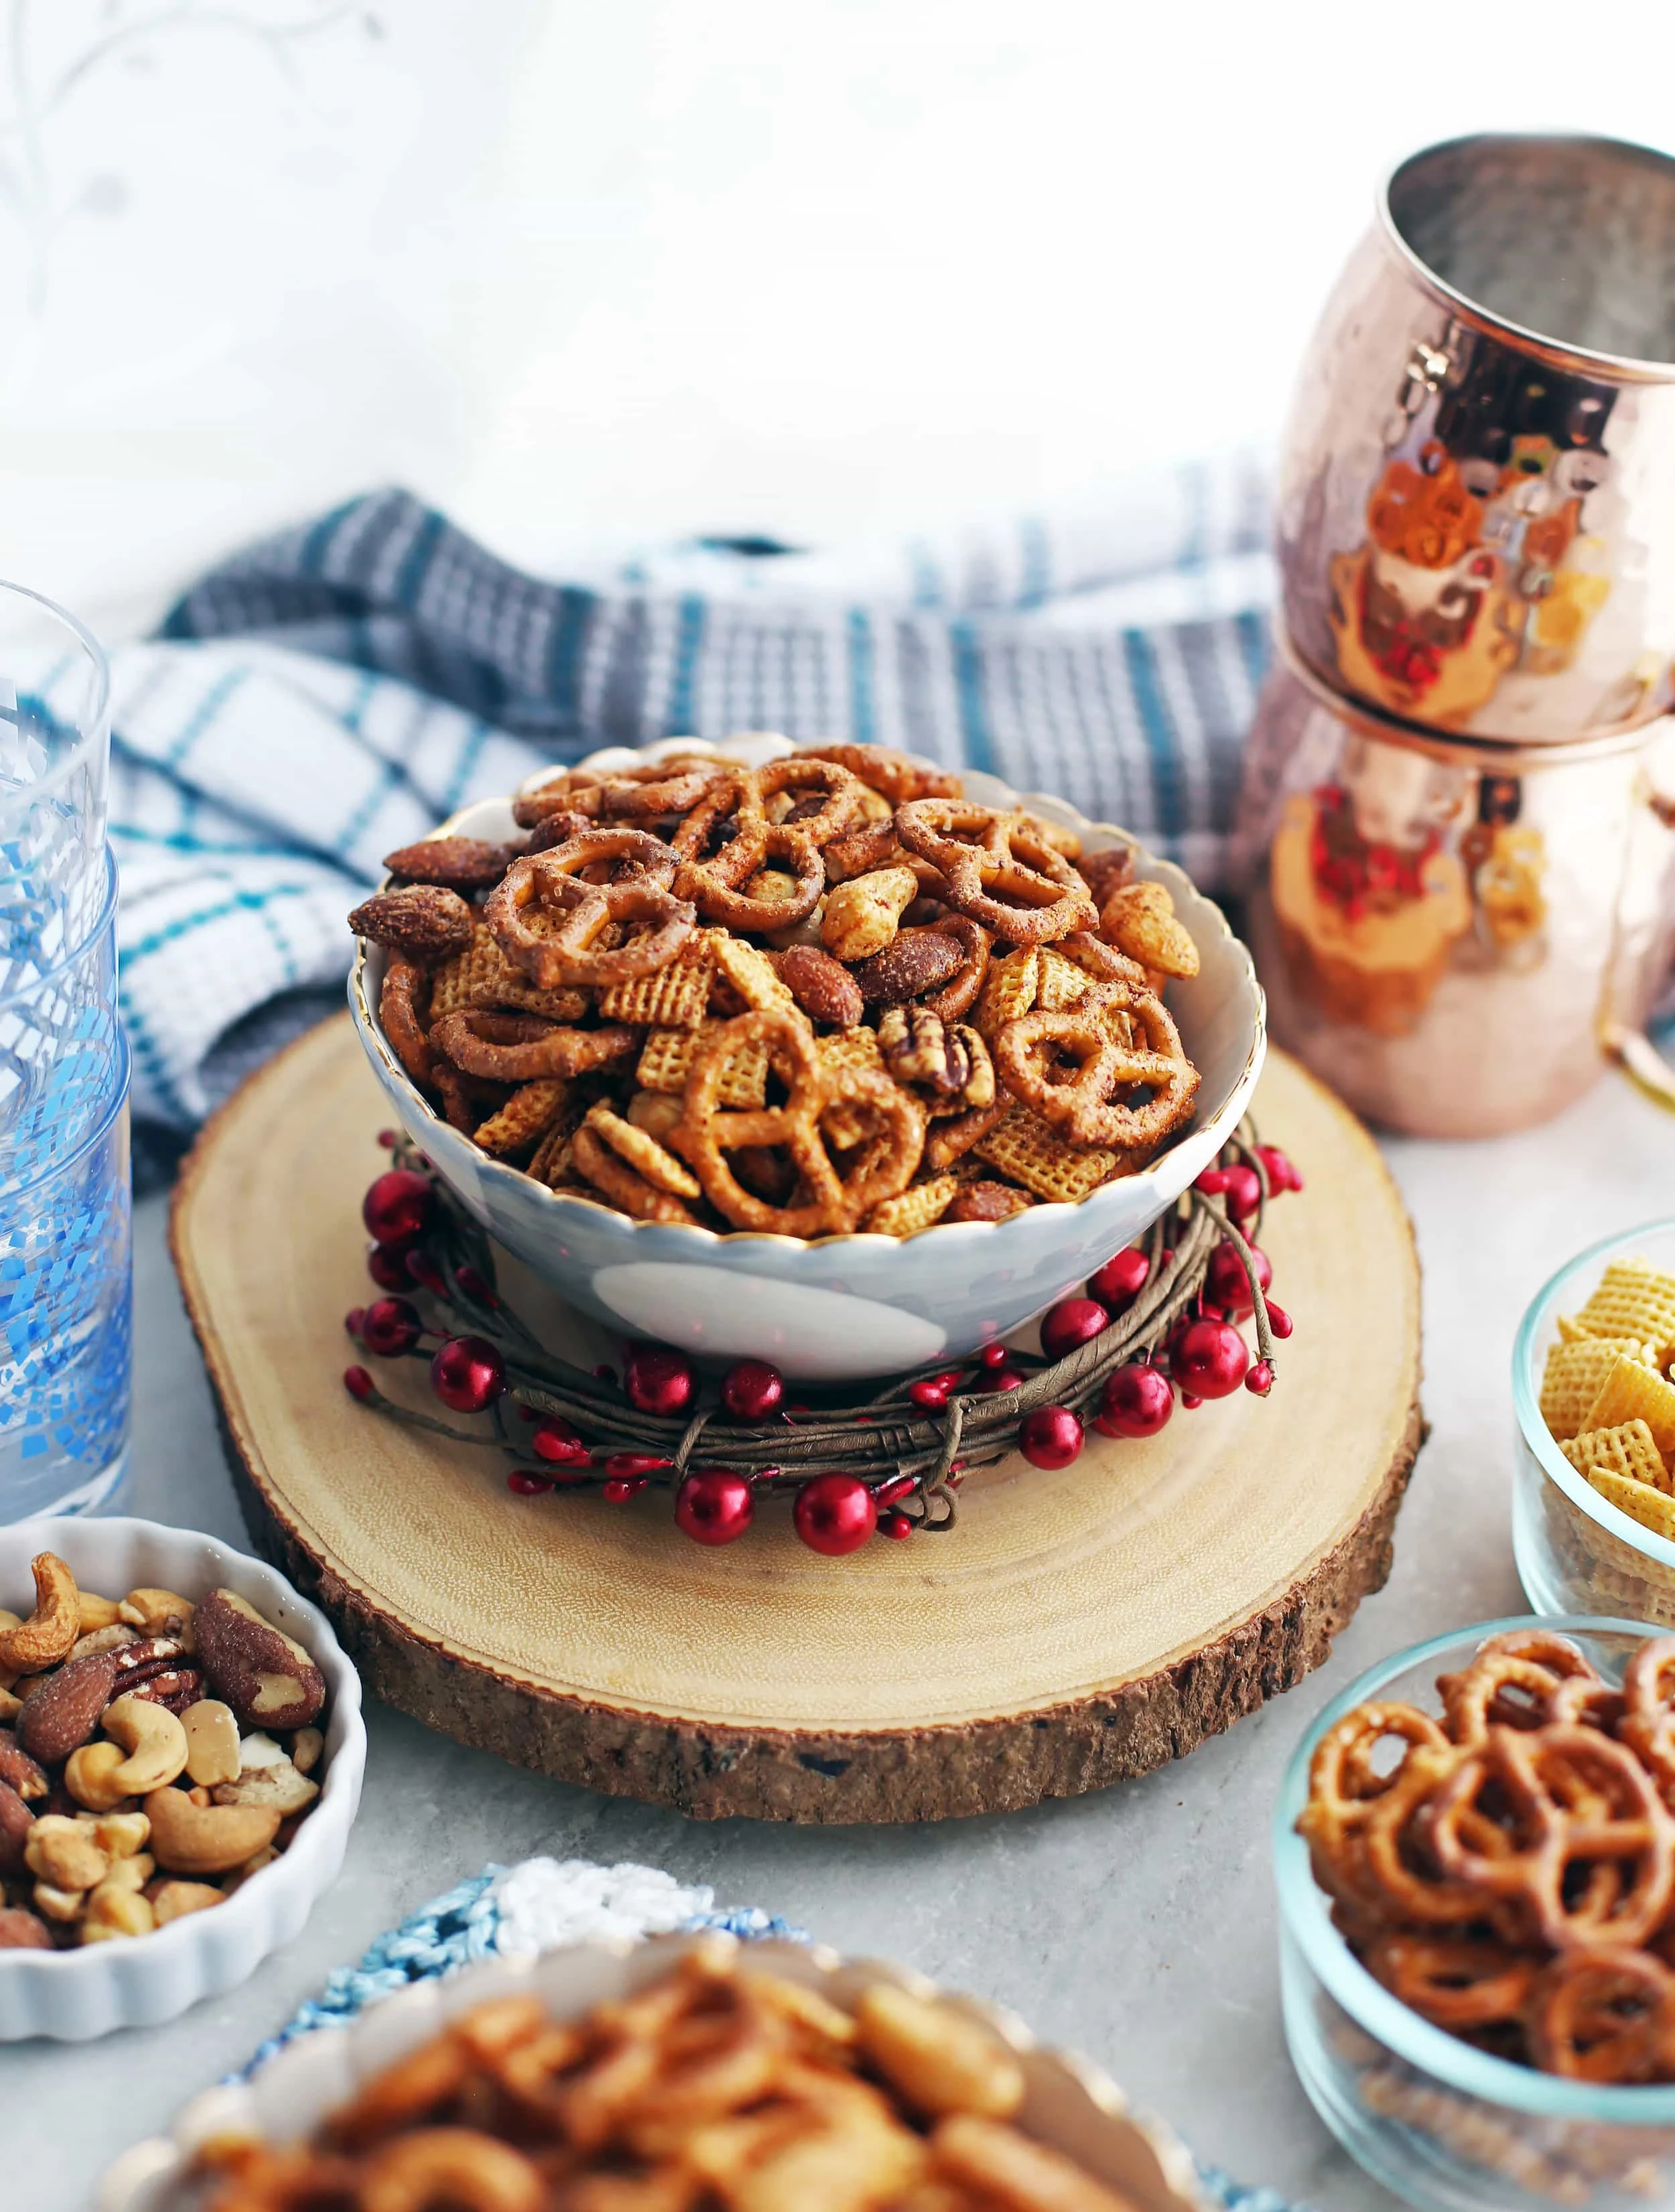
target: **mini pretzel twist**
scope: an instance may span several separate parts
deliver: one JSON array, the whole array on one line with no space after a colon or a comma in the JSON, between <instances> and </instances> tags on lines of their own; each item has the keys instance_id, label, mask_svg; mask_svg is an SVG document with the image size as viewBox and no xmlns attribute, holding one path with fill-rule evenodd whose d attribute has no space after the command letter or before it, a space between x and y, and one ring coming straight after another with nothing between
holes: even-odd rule
<instances>
[{"instance_id":1,"label":"mini pretzel twist","mask_svg":"<svg viewBox=\"0 0 1675 2212\"><path fill-rule=\"evenodd\" d=\"M713 864L682 863L675 879L676 890L688 897L705 919L740 932L768 932L789 927L806 918L817 904L825 888L825 878L821 855L800 823L793 827L767 827L762 839L762 860L780 862L795 876L795 889L787 899L753 896L723 880Z\"/></svg>"},{"instance_id":2,"label":"mini pretzel twist","mask_svg":"<svg viewBox=\"0 0 1675 2212\"><path fill-rule=\"evenodd\" d=\"M734 890L761 866L766 854L769 824L756 775L750 770L739 770L712 781L669 840L680 861L674 882L679 895L698 903L710 890ZM728 834L712 854L709 845L724 829Z\"/></svg>"},{"instance_id":3,"label":"mini pretzel twist","mask_svg":"<svg viewBox=\"0 0 1675 2212\"><path fill-rule=\"evenodd\" d=\"M1175 1024L1159 999L1130 983L1097 984L1073 1006L1051 1012L1030 1012L1002 1024L993 1042L996 1067L1012 1094L1079 1143L1132 1149L1156 1143L1188 1119L1199 1080L1197 1071L1185 1058ZM1112 1016L1123 1013L1145 1043L1130 1043ZM1124 1102L1136 1086L1150 1089L1153 1096L1139 1109ZM1073 1062L1073 1072L1064 1076L1064 1061Z\"/></svg>"},{"instance_id":4,"label":"mini pretzel twist","mask_svg":"<svg viewBox=\"0 0 1675 2212\"><path fill-rule=\"evenodd\" d=\"M1675 1888L1675 1827L1647 1772L1627 1747L1586 1726L1554 1722L1529 1734L1494 1724L1443 1785L1429 1808L1428 1844L1442 1872L1515 1909L1539 1939L1559 1950L1589 1942L1643 1943L1660 1925ZM1478 1814L1499 1832L1504 1847L1489 1850L1466 1825L1470 1814Z\"/></svg>"},{"instance_id":5,"label":"mini pretzel twist","mask_svg":"<svg viewBox=\"0 0 1675 2212\"><path fill-rule=\"evenodd\" d=\"M609 1024L588 1030L563 1027L535 1015L465 1008L443 1017L432 1027L434 1048L466 1073L504 1082L521 1082L545 1078L570 1078L624 1060L637 1049L643 1032L628 1025Z\"/></svg>"},{"instance_id":6,"label":"mini pretzel twist","mask_svg":"<svg viewBox=\"0 0 1675 2212\"><path fill-rule=\"evenodd\" d=\"M507 954L544 990L564 985L600 986L629 981L667 965L696 927L696 910L669 888L680 860L673 848L643 831L624 828L594 830L515 862L487 902L484 916ZM579 872L601 863L633 868L635 872L605 884L578 881ZM606 950L592 949L605 930L634 922L649 925L643 933ZM531 908L557 926L545 933L533 927L527 910Z\"/></svg>"},{"instance_id":7,"label":"mini pretzel twist","mask_svg":"<svg viewBox=\"0 0 1675 2212\"><path fill-rule=\"evenodd\" d=\"M1465 1670L1438 1680L1451 1738L1459 1744L1472 1745L1483 1741L1491 1723L1531 1730L1555 1718L1574 1718L1578 1694L1607 1687L1576 1644L1553 1630L1511 1631L1484 1640ZM1570 1685L1575 1686L1560 1711L1559 1698Z\"/></svg>"},{"instance_id":8,"label":"mini pretzel twist","mask_svg":"<svg viewBox=\"0 0 1675 2212\"><path fill-rule=\"evenodd\" d=\"M958 798L961 790L958 775L929 767L897 749L843 741L799 747L796 757L834 762L851 771L865 785L888 799L892 805L925 797Z\"/></svg>"},{"instance_id":9,"label":"mini pretzel twist","mask_svg":"<svg viewBox=\"0 0 1675 2212\"><path fill-rule=\"evenodd\" d=\"M1622 1948L1582 1948L1555 1959L1535 1980L1526 2003L1526 2019L1532 2054L1541 2069L1562 2076L1604 2083L1633 2083L1667 2078L1675 2053L1675 1978L1660 1961L1646 1954Z\"/></svg>"},{"instance_id":10,"label":"mini pretzel twist","mask_svg":"<svg viewBox=\"0 0 1675 2212\"><path fill-rule=\"evenodd\" d=\"M1675 1636L1650 1639L1637 1649L1625 1672L1623 1685L1624 1711L1617 1729L1622 1740L1634 1749L1656 1777L1667 1802L1675 1798L1675 1715L1671 1701L1675 1699Z\"/></svg>"},{"instance_id":11,"label":"mini pretzel twist","mask_svg":"<svg viewBox=\"0 0 1675 2212\"><path fill-rule=\"evenodd\" d=\"M800 813L792 826L819 850L846 831L860 812L865 787L848 767L829 758L793 755L770 762L755 772L757 788L764 805L787 793L819 795L821 802L813 813Z\"/></svg>"},{"instance_id":12,"label":"mini pretzel twist","mask_svg":"<svg viewBox=\"0 0 1675 2212\"><path fill-rule=\"evenodd\" d=\"M421 1000L428 1006L432 981L426 973L399 953L390 952L380 994L379 1011L382 1029L410 1078L422 1088L430 1085L435 1064L421 1014Z\"/></svg>"},{"instance_id":13,"label":"mini pretzel twist","mask_svg":"<svg viewBox=\"0 0 1675 2212\"><path fill-rule=\"evenodd\" d=\"M1416 1708L1402 1704L1372 1703L1353 1710L1333 1726L1318 1744L1311 1764L1309 1796L1297 1826L1308 1844L1317 1881L1331 1895L1352 1906L1378 1902L1366 1866L1365 1831L1376 1806L1409 1774L1417 1753L1444 1754L1452 1749L1440 1724ZM1399 1759L1382 1769L1374 1764L1375 1753L1392 1744L1402 1746ZM1428 1787L1437 1770L1428 1762L1423 1770Z\"/></svg>"},{"instance_id":14,"label":"mini pretzel twist","mask_svg":"<svg viewBox=\"0 0 1675 2212\"><path fill-rule=\"evenodd\" d=\"M965 963L941 990L919 1003L947 1024L960 1020L976 1002L989 971L992 940L982 926L965 915L953 914L928 926L933 933L951 938L965 954Z\"/></svg>"},{"instance_id":15,"label":"mini pretzel twist","mask_svg":"<svg viewBox=\"0 0 1675 2212\"><path fill-rule=\"evenodd\" d=\"M1455 2031L1475 2030L1520 2021L1529 2004L1539 1964L1538 1959L1490 1941L1441 1935L1419 1935L1397 1931L1376 1938L1367 1946L1366 1960L1369 1971L1401 2002L1435 2025Z\"/></svg>"},{"instance_id":16,"label":"mini pretzel twist","mask_svg":"<svg viewBox=\"0 0 1675 2212\"><path fill-rule=\"evenodd\" d=\"M880 1072L833 1063L819 1056L812 1034L799 1015L755 1011L718 1025L696 1053L685 1085L681 1114L667 1142L693 1170L710 1202L735 1226L801 1238L850 1231L874 1206L903 1190L919 1164L927 1119L923 1104ZM741 1048L765 1045L772 1067L789 1094L782 1106L723 1111L718 1102L727 1060ZM801 1181L789 1204L777 1206L745 1188L727 1163L727 1153L755 1147L783 1148L789 1153ZM823 1115L840 1103L871 1116L877 1129L856 1164L839 1172L819 1128Z\"/></svg>"},{"instance_id":17,"label":"mini pretzel twist","mask_svg":"<svg viewBox=\"0 0 1675 2212\"><path fill-rule=\"evenodd\" d=\"M533 828L554 812L569 811L598 823L686 813L701 801L710 785L728 773L727 764L699 756L679 755L636 767L609 771L573 770L514 800L514 818L521 827Z\"/></svg>"},{"instance_id":18,"label":"mini pretzel twist","mask_svg":"<svg viewBox=\"0 0 1675 2212\"><path fill-rule=\"evenodd\" d=\"M1098 915L1088 888L1070 862L1043 834L1043 827L1018 813L1008 813L965 800L927 799L905 802L896 810L895 825L901 844L934 866L946 883L948 902L1011 944L1046 943L1098 925Z\"/></svg>"}]
</instances>

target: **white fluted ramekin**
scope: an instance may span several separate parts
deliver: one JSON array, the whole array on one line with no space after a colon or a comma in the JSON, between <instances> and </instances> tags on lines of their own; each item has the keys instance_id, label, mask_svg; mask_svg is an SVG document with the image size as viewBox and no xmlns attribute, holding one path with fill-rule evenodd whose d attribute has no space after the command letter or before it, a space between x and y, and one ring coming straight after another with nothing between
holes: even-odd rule
<instances>
[{"instance_id":1,"label":"white fluted ramekin","mask_svg":"<svg viewBox=\"0 0 1675 2212\"><path fill-rule=\"evenodd\" d=\"M540 1957L484 1959L443 1980L427 1980L378 2002L345 2028L310 2033L279 2053L247 2082L222 2085L195 2097L179 2115L170 2135L137 2144L107 2172L96 2197L97 2212L174 2212L184 2203L183 2179L196 2149L212 2140L262 2137L283 2143L302 2139L363 2083L439 2033L448 2021L489 1999L533 1990L558 2021L577 2018L600 2003L623 2000L659 1977L697 1942L716 1936L668 1936L638 1942L594 1942L567 1947ZM1132 2115L1120 2090L1101 2072L1077 2057L1039 2047L1016 2017L960 1996L948 1996L923 1978L876 1961L848 1961L823 1948L774 1941L743 1945L741 1961L819 1990L843 2008L852 2009L865 1988L884 1980L987 2021L1022 2058L1026 2088L1018 2124L1122 2194L1140 2212L1209 2212L1188 2154L1167 2130Z\"/></svg>"},{"instance_id":2,"label":"white fluted ramekin","mask_svg":"<svg viewBox=\"0 0 1675 2212\"><path fill-rule=\"evenodd\" d=\"M62 1952L0 1950L0 2043L35 2036L82 2042L121 2028L168 2021L206 1996L222 1994L247 1978L262 1960L295 1937L340 1869L362 1790L366 1747L359 1680L325 1616L269 1567L203 1534L131 1518L53 1517L0 1528L0 1603L26 1615L34 1604L28 1561L43 1550L57 1553L88 1590L116 1598L136 1588L165 1588L195 1601L218 1586L232 1590L308 1650L326 1679L328 1703L320 1795L283 1856L219 1905L147 1935Z\"/></svg>"},{"instance_id":3,"label":"white fluted ramekin","mask_svg":"<svg viewBox=\"0 0 1675 2212\"><path fill-rule=\"evenodd\" d=\"M1115 825L1092 823L1052 796L1018 793L993 776L965 771L967 795L988 805L1025 806L1080 835L1088 850L1128 845L1138 878L1164 883L1201 956L1199 976L1169 985L1168 1003L1201 1079L1194 1122L1141 1172L1101 1186L1079 1204L1036 1204L1002 1223L938 1224L905 1240L867 1231L809 1239L635 1220L605 1203L554 1193L512 1166L490 1158L429 1107L392 1051L375 1013L386 957L364 945L350 975L349 1000L362 1045L394 1114L457 1197L489 1233L565 1298L617 1330L673 1344L700 1358L764 1357L791 1376L825 1382L873 1376L965 1356L1031 1320L1155 1222L1214 1158L1237 1126L1257 1083L1265 1051L1265 1002L1249 955L1219 909L1175 864L1153 857ZM758 733L717 748L686 738L594 754L583 766L620 769L671 752L725 750L758 764L794 750L784 737ZM518 835L509 800L484 800L468 808L436 832L502 841ZM560 771L530 778L527 790Z\"/></svg>"}]
</instances>

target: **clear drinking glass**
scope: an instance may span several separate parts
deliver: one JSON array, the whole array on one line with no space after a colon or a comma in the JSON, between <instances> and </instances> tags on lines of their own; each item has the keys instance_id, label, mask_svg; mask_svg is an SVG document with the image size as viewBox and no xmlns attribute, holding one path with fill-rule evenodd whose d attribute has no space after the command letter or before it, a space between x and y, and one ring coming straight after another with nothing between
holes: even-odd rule
<instances>
[{"instance_id":1,"label":"clear drinking glass","mask_svg":"<svg viewBox=\"0 0 1675 2212\"><path fill-rule=\"evenodd\" d=\"M125 1474L130 1361L130 1182L127 1129L128 1055L117 1015L116 870L106 841L109 741L107 668L96 642L70 617L34 592L0 584L0 1522L48 1512L109 1510L118 1503Z\"/></svg>"}]
</instances>

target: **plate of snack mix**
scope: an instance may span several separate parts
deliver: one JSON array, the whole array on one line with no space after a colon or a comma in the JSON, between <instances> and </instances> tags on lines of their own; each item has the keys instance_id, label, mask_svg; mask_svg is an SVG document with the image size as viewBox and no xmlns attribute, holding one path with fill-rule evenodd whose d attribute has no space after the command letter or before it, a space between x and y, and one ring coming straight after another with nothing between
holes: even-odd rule
<instances>
[{"instance_id":1,"label":"plate of snack mix","mask_svg":"<svg viewBox=\"0 0 1675 2212\"><path fill-rule=\"evenodd\" d=\"M1253 1088L1263 1055L1262 999L1244 949L1181 872L1061 805L879 748L751 735L716 748L682 739L551 772L388 858L390 884L350 916L365 947L350 989L363 1043L409 1133L486 1228L549 1282L603 1319L716 1353L775 1352L798 1373L874 1373L969 1348L1024 1321L1157 1217L1214 1156ZM725 1311L713 1308L716 1271L728 1273Z\"/></svg>"},{"instance_id":2,"label":"plate of snack mix","mask_svg":"<svg viewBox=\"0 0 1675 2212\"><path fill-rule=\"evenodd\" d=\"M1459 1632L1380 1663L1335 1701L1304 1740L1282 1790L1276 1830L1286 2029L1300 2075L1324 2118L1367 2168L1420 2205L1602 2200L1666 2188L1675 2153L1675 1640L1622 1620L1529 1619Z\"/></svg>"},{"instance_id":3,"label":"plate of snack mix","mask_svg":"<svg viewBox=\"0 0 1675 2212\"><path fill-rule=\"evenodd\" d=\"M1163 2132L1130 2118L1115 2087L1081 2063L1037 2048L1018 2023L882 1966L846 1963L814 1948L713 1935L570 1947L539 1960L494 1960L389 1999L341 2033L303 2039L243 2084L209 2093L182 2112L172 2141L137 2146L106 2179L100 2202L117 2212L256 2212L281 2202L368 2207L468 2204L503 2212L543 2212L554 2204L765 2212L797 2204L847 2212L1185 2212L1201 2204L1185 2153Z\"/></svg>"},{"instance_id":4,"label":"plate of snack mix","mask_svg":"<svg viewBox=\"0 0 1675 2212\"><path fill-rule=\"evenodd\" d=\"M0 1532L0 2039L45 2033L78 2039L119 2026L170 2017L202 1996L229 1987L296 1929L340 1864L364 1764L357 1681L324 1620L269 1571L199 1536L131 1521L27 1522ZM137 1973L116 1954L146 1962Z\"/></svg>"}]
</instances>

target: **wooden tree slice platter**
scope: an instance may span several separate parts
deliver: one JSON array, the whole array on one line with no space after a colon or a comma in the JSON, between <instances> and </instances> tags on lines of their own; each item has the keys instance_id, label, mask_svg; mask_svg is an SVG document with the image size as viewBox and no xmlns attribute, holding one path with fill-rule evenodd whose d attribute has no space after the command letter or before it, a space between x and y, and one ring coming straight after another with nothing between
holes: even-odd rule
<instances>
[{"instance_id":1,"label":"wooden tree slice platter","mask_svg":"<svg viewBox=\"0 0 1675 2212\"><path fill-rule=\"evenodd\" d=\"M203 1133L180 1182L172 1224L176 1264L216 1391L254 1540L332 1616L373 1693L442 1732L563 1779L711 1816L835 1822L916 1820L1019 1808L1142 1774L1189 1750L1317 1667L1361 1599L1386 1579L1394 1521L1420 1441L1418 1266L1403 1206L1365 1130L1291 1060L1272 1053L1253 1108L1263 1133L1298 1160L1308 1188L1271 1209L1264 1240L1297 1334L1282 1349L1276 1391L1182 1412L1149 1443L1091 1439L1075 1467L1045 1474L1017 1459L966 1478L956 1528L831 1560L809 1553L776 1510L732 1547L704 1550L675 1530L666 1492L615 1507L591 1494L517 1498L504 1489L504 1458L405 1428L355 1404L342 1389L344 1310L368 1296L358 1202L381 1159L374 1139L386 1112L346 1017L313 1030L251 1079Z\"/></svg>"}]
</instances>

